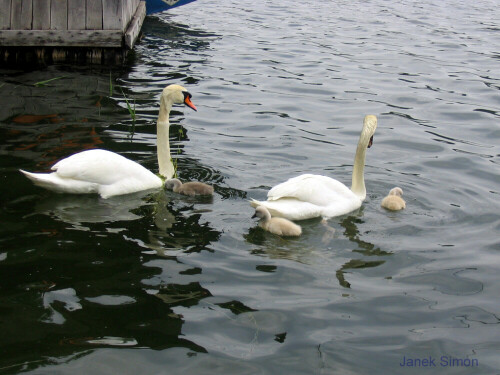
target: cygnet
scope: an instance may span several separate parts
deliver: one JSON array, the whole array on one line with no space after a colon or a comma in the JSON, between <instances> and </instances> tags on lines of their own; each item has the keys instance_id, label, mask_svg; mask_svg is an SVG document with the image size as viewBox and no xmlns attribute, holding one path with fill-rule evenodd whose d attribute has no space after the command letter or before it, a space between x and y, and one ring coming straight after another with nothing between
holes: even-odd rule
<instances>
[{"instance_id":1,"label":"cygnet","mask_svg":"<svg viewBox=\"0 0 500 375\"><path fill-rule=\"evenodd\" d=\"M382 207L392 211L395 211L403 209L407 206L405 202L401 197L403 194L402 188L396 187L392 189L391 189L388 195L382 200L381 205Z\"/></svg>"},{"instance_id":2,"label":"cygnet","mask_svg":"<svg viewBox=\"0 0 500 375\"><path fill-rule=\"evenodd\" d=\"M212 186L199 182L190 182L182 183L179 179L175 178L174 179L170 179L165 182L165 188L173 190L173 192L189 196L208 195L213 195L214 190Z\"/></svg>"},{"instance_id":3,"label":"cygnet","mask_svg":"<svg viewBox=\"0 0 500 375\"><path fill-rule=\"evenodd\" d=\"M259 222L259 226L265 230L277 235L282 236L299 236L302 232L302 228L298 225L287 219L278 217L271 217L271 215L267 208L263 206L257 206L255 212L252 218L256 217L260 218Z\"/></svg>"}]
</instances>

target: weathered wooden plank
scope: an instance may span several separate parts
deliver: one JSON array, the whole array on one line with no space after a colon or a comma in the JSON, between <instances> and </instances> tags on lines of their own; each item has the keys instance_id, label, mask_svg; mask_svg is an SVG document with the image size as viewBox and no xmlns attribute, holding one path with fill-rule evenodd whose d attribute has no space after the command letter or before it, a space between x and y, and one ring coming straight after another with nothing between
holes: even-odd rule
<instances>
[{"instance_id":1,"label":"weathered wooden plank","mask_svg":"<svg viewBox=\"0 0 500 375\"><path fill-rule=\"evenodd\" d=\"M1 8L0 17L0 30L10 29L11 23L11 0L0 0L0 10Z\"/></svg>"},{"instance_id":2,"label":"weathered wooden plank","mask_svg":"<svg viewBox=\"0 0 500 375\"><path fill-rule=\"evenodd\" d=\"M126 31L127 27L132 19L137 9L137 7L134 7L134 0L126 0L124 6L124 11L125 25L125 29Z\"/></svg>"},{"instance_id":3,"label":"weathered wooden plank","mask_svg":"<svg viewBox=\"0 0 500 375\"><path fill-rule=\"evenodd\" d=\"M129 13L128 6L129 0L121 0L119 5L121 9L120 12L120 13L122 16L122 27L124 31L131 17L131 14Z\"/></svg>"},{"instance_id":4,"label":"weathered wooden plank","mask_svg":"<svg viewBox=\"0 0 500 375\"><path fill-rule=\"evenodd\" d=\"M28 30L32 28L32 0L13 0L11 4L11 29L16 30Z\"/></svg>"},{"instance_id":5,"label":"weathered wooden plank","mask_svg":"<svg viewBox=\"0 0 500 375\"><path fill-rule=\"evenodd\" d=\"M68 11L67 7L68 5L67 0L51 0L51 23L50 30L68 30Z\"/></svg>"},{"instance_id":6,"label":"weathered wooden plank","mask_svg":"<svg viewBox=\"0 0 500 375\"><path fill-rule=\"evenodd\" d=\"M103 29L106 30L115 29L119 29L124 30L125 26L124 23L123 10L124 0L102 0L102 4L103 8L102 12L103 24Z\"/></svg>"},{"instance_id":7,"label":"weathered wooden plank","mask_svg":"<svg viewBox=\"0 0 500 375\"><path fill-rule=\"evenodd\" d=\"M86 30L103 30L103 21L102 10L103 12L102 4L102 0L86 0Z\"/></svg>"},{"instance_id":8,"label":"weathered wooden plank","mask_svg":"<svg viewBox=\"0 0 500 375\"><path fill-rule=\"evenodd\" d=\"M84 0L68 0L68 30L86 30L86 4Z\"/></svg>"},{"instance_id":9,"label":"weathered wooden plank","mask_svg":"<svg viewBox=\"0 0 500 375\"><path fill-rule=\"evenodd\" d=\"M125 34L125 43L128 48L132 49L138 36L141 29L142 24L146 15L146 5L145 1L141 1L138 6L136 11L130 22L127 30Z\"/></svg>"},{"instance_id":10,"label":"weathered wooden plank","mask_svg":"<svg viewBox=\"0 0 500 375\"><path fill-rule=\"evenodd\" d=\"M123 32L120 30L0 30L0 45L5 46L19 46L38 47L48 46L71 47L88 47L119 48L123 46Z\"/></svg>"},{"instance_id":11,"label":"weathered wooden plank","mask_svg":"<svg viewBox=\"0 0 500 375\"><path fill-rule=\"evenodd\" d=\"M132 19L136 12L139 6L140 2L141 1L135 0L130 0L130 6L131 16L129 21L129 23L131 19Z\"/></svg>"},{"instance_id":12,"label":"weathered wooden plank","mask_svg":"<svg viewBox=\"0 0 500 375\"><path fill-rule=\"evenodd\" d=\"M51 0L33 0L33 24L32 29L37 30L46 30L50 29L50 6Z\"/></svg>"}]
</instances>

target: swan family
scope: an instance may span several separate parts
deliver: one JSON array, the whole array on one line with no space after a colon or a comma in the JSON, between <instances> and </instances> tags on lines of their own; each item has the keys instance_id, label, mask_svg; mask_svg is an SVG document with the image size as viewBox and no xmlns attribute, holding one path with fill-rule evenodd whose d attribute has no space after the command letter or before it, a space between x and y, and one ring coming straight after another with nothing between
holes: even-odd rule
<instances>
[{"instance_id":1,"label":"swan family","mask_svg":"<svg viewBox=\"0 0 500 375\"><path fill-rule=\"evenodd\" d=\"M139 164L111 151L95 149L80 152L63 159L52 166L52 173L35 173L19 170L36 185L60 193L87 194L96 193L105 199L113 196L166 187L177 193L192 196L213 194L213 187L199 182L184 183L174 177L175 171L170 154L169 137L169 116L173 104L183 104L196 111L196 106L191 102L192 95L182 86L174 84L168 86L162 91L157 124L157 154L159 169L158 175L150 171ZM260 227L274 234L285 236L299 236L302 232L301 227L291 221L301 220L319 217L326 219L347 214L359 208L366 197L364 174L366 151L371 147L377 126L377 116L367 115L364 120L355 155L350 188L335 179L327 176L311 174L301 174L271 188L265 201L250 200L250 205L256 209L254 217L258 217ZM401 188L394 188L382 203L382 207L392 210L397 210L405 207Z\"/></svg>"},{"instance_id":2,"label":"swan family","mask_svg":"<svg viewBox=\"0 0 500 375\"><path fill-rule=\"evenodd\" d=\"M359 208L366 197L366 191L364 179L364 171L366 150L372 146L373 136L377 127L377 118L373 115L367 115L364 119L363 126L356 151L353 168L351 189L333 178L321 175L305 174L290 179L274 187L268 192L266 201L251 200L250 204L254 207L263 206L267 208L272 216L282 217L291 220L303 220L318 217L329 218L346 214Z\"/></svg>"},{"instance_id":3,"label":"swan family","mask_svg":"<svg viewBox=\"0 0 500 375\"><path fill-rule=\"evenodd\" d=\"M88 150L71 155L52 166L53 173L33 173L22 170L20 171L38 186L60 193L85 194L97 193L103 198L132 193L150 189L156 189L163 186L163 179L171 179L175 172L170 154L169 137L169 116L173 104L184 104L196 111L196 106L191 102L192 95L183 87L179 85L169 85L163 90L160 100L160 106L157 124L157 153L159 168L159 177L139 164L116 153L105 150L97 149Z\"/></svg>"}]
</instances>

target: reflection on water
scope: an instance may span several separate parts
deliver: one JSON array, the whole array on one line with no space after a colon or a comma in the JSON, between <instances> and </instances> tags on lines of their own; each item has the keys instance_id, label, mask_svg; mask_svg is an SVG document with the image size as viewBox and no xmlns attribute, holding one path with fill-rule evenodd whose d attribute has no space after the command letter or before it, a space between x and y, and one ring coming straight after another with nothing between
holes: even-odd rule
<instances>
[{"instance_id":1,"label":"reflection on water","mask_svg":"<svg viewBox=\"0 0 500 375\"><path fill-rule=\"evenodd\" d=\"M497 348L499 215L498 163L500 133L498 129L498 9L490 3L436 2L299 2L261 3L227 0L211 4L199 2L145 19L144 36L125 67L57 66L26 72L0 69L0 332L0 373L60 374L151 373L332 373L377 374L397 373L402 357L422 358L448 356L479 359L480 368L426 369L430 372L494 373L500 366ZM157 170L155 135L161 89L172 82L188 86L199 111L185 116L182 106L171 112L171 147L181 181L199 180L215 186L213 199L191 199L161 189L103 200L96 196L71 196L54 194L33 186L17 170L46 170L56 161L82 149L100 147L119 153L152 170ZM301 222L303 236L292 239L277 237L257 227L248 198L264 199L269 187L301 173L320 173L350 182L354 152L363 115L373 113L380 118L374 145L368 153L365 175L368 196L361 209L323 224L318 219ZM394 214L379 207L382 199L393 186L403 187L408 208ZM137 119L131 119L125 98L136 107ZM42 86L35 83L53 78L60 78Z\"/></svg>"},{"instance_id":2,"label":"reflection on water","mask_svg":"<svg viewBox=\"0 0 500 375\"><path fill-rule=\"evenodd\" d=\"M196 352L205 352L203 348L181 337L182 316L172 310L177 306L189 307L212 294L193 279L201 270L184 265L167 253L169 249L177 249L187 253L204 249L221 235L208 225L200 223L200 214L190 214L179 221L184 214L171 208L170 199L164 191L152 193L145 192L106 200L90 196L71 196L52 194L36 205L33 213L25 219L30 223L44 222L42 233L31 233L31 247L22 252L10 253L9 269L2 269L2 277L10 277L13 287L21 278L29 282L12 289L7 285L8 294L4 300L24 306L25 313L7 313L2 328L8 334L3 341L4 353L15 360L9 363L30 363L39 356L29 351L21 355L18 345L32 345L43 337L43 347L39 348L43 357L67 356L86 347L126 346L149 347L157 350L172 347L185 347ZM4 238L6 248L19 247L20 240ZM17 326L29 329L22 337L14 334ZM52 360L32 362L35 367ZM20 209L16 205L9 207L13 213ZM120 243L119 247L111 246L112 242ZM196 234L187 237L183 233ZM138 316L137 306L141 306Z\"/></svg>"},{"instance_id":3,"label":"reflection on water","mask_svg":"<svg viewBox=\"0 0 500 375\"><path fill-rule=\"evenodd\" d=\"M320 223L320 219L309 220L302 223L305 228L301 239L283 238L266 232L257 226L250 229L245 238L249 243L259 246L250 251L253 255L270 257L272 259L286 259L308 264L324 256L318 250L323 247L330 246L334 249L339 246L338 239L344 237L357 245L352 251L354 256L357 253L363 255L364 259L353 258L340 265L335 274L340 286L350 289L350 284L345 278L345 272L349 273L349 270L376 267L385 263L385 258L379 259L369 257L385 257L393 253L381 249L373 244L360 239L357 224L364 223L360 217L364 209L362 207L358 212L335 219L330 219L329 223ZM318 235L323 232L320 243L317 241ZM336 234L342 228L342 237ZM315 241L315 237L317 242L308 243L308 241Z\"/></svg>"},{"instance_id":4,"label":"reflection on water","mask_svg":"<svg viewBox=\"0 0 500 375\"><path fill-rule=\"evenodd\" d=\"M114 221L131 221L141 217L133 213L133 209L138 208L143 201L130 196L124 197L116 197L108 200L100 199L95 196L79 195L51 195L45 199L36 202L34 212L37 214L45 214L64 222L73 224L78 230L91 230L82 226L85 223L100 223Z\"/></svg>"}]
</instances>

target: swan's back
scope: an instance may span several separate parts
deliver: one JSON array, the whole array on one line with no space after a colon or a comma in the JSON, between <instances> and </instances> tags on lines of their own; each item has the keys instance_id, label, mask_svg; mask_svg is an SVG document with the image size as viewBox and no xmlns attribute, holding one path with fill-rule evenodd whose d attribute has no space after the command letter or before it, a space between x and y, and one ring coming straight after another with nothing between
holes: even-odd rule
<instances>
[{"instance_id":1,"label":"swan's back","mask_svg":"<svg viewBox=\"0 0 500 375\"><path fill-rule=\"evenodd\" d=\"M154 174L139 164L128 159L118 154L106 150L96 149L92 149L75 154L56 163L51 169L55 171L60 178L66 178L97 183L106 185L114 183L120 179L133 176L139 179L148 178Z\"/></svg>"},{"instance_id":2,"label":"swan's back","mask_svg":"<svg viewBox=\"0 0 500 375\"><path fill-rule=\"evenodd\" d=\"M162 187L162 180L157 176L139 164L113 152L97 149L92 149L75 154L58 162L51 168L54 172L49 174L22 172L37 185L56 192L82 194L97 193L106 198L116 195L126 194L149 189Z\"/></svg>"},{"instance_id":3,"label":"swan's back","mask_svg":"<svg viewBox=\"0 0 500 375\"><path fill-rule=\"evenodd\" d=\"M290 179L272 188L268 193L268 200L272 201L284 198L292 198L320 206L326 206L336 201L347 199L356 198L354 193L342 183L334 179L321 175L305 174Z\"/></svg>"},{"instance_id":4,"label":"swan's back","mask_svg":"<svg viewBox=\"0 0 500 375\"><path fill-rule=\"evenodd\" d=\"M334 179L320 175L305 174L290 179L276 186L269 191L267 201L251 201L251 205L255 207L259 205L265 206L273 216L286 218L292 220L301 220L308 219L320 216L325 217L332 217L346 214L360 207L362 202L361 199L342 183Z\"/></svg>"}]
</instances>

